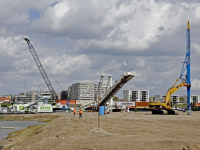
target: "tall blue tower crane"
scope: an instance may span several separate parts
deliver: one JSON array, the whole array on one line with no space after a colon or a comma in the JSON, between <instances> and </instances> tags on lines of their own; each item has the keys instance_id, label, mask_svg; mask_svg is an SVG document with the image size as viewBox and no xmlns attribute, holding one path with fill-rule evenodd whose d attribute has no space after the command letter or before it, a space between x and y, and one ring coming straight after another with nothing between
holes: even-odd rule
<instances>
[{"instance_id":1,"label":"tall blue tower crane","mask_svg":"<svg viewBox=\"0 0 200 150\"><path fill-rule=\"evenodd\" d=\"M191 86L190 73L190 66L191 62L190 55L190 24L188 19L187 23L186 36L186 55L185 59L183 63L183 67L181 73L180 78L186 81L187 91L187 102L188 112L191 108L190 103L190 90ZM182 75L184 74L185 70L187 70L186 75Z\"/></svg>"}]
</instances>

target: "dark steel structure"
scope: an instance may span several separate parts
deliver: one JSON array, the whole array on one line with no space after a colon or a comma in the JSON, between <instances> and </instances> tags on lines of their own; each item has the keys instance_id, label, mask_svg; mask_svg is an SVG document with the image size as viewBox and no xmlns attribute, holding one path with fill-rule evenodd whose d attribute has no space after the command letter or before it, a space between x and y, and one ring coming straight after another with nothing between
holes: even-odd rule
<instances>
[{"instance_id":1,"label":"dark steel structure","mask_svg":"<svg viewBox=\"0 0 200 150\"><path fill-rule=\"evenodd\" d=\"M55 103L55 100L58 100L58 98L55 92L55 90L54 90L52 85L44 69L41 62L40 61L40 60L34 48L30 42L31 41L27 38L25 38L23 39L27 42L28 46L29 49L33 57L35 62L36 62L36 64L44 80L51 94L51 96L54 100Z\"/></svg>"}]
</instances>

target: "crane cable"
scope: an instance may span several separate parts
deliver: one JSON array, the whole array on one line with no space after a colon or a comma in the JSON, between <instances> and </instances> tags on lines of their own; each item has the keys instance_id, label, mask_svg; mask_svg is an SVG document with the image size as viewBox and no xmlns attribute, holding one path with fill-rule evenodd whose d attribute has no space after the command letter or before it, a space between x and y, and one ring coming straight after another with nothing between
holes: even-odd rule
<instances>
[{"instance_id":1,"label":"crane cable","mask_svg":"<svg viewBox=\"0 0 200 150\"><path fill-rule=\"evenodd\" d=\"M63 88L62 88L57 80L51 72L47 65L45 63L41 58L39 54L37 52L37 55L40 60L42 64L44 64L52 76L57 83L63 92ZM36 51L36 50L35 49L35 51Z\"/></svg>"},{"instance_id":2,"label":"crane cable","mask_svg":"<svg viewBox=\"0 0 200 150\"><path fill-rule=\"evenodd\" d=\"M44 62L44 64L47 68L53 77L54 79L57 83L63 92L63 89L60 85L56 78L55 78L46 64Z\"/></svg>"}]
</instances>

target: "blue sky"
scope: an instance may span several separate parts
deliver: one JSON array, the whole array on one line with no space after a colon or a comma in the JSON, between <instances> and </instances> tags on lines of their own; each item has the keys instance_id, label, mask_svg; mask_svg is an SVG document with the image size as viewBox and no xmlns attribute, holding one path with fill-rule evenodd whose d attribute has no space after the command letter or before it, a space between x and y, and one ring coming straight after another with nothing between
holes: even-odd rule
<instances>
[{"instance_id":1,"label":"blue sky","mask_svg":"<svg viewBox=\"0 0 200 150\"><path fill-rule=\"evenodd\" d=\"M35 20L39 18L40 18L41 13L40 13L35 9L31 9L30 7L29 12L29 20Z\"/></svg>"}]
</instances>

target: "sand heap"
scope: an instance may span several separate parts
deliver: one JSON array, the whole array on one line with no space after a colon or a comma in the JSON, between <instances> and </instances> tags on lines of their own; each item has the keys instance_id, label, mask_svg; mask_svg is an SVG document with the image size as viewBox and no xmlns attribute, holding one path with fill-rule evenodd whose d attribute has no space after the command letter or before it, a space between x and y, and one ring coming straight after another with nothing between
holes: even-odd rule
<instances>
[{"instance_id":1,"label":"sand heap","mask_svg":"<svg viewBox=\"0 0 200 150\"><path fill-rule=\"evenodd\" d=\"M92 128L89 132L88 130L88 134L113 134L111 133L110 133L105 130L101 128L93 127L95 128Z\"/></svg>"}]
</instances>

